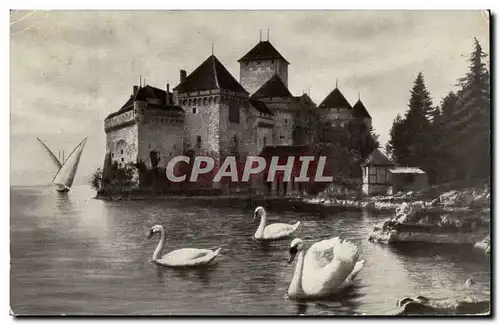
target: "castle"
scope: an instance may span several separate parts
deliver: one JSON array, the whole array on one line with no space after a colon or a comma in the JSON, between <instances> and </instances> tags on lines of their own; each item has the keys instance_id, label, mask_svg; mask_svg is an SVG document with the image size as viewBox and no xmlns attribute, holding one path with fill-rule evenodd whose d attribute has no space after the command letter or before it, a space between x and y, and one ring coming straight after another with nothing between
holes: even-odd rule
<instances>
[{"instance_id":1,"label":"castle","mask_svg":"<svg viewBox=\"0 0 500 325\"><path fill-rule=\"evenodd\" d=\"M240 78L239 83L213 54L188 75L185 70L180 70L180 82L171 91L169 85L162 89L146 85L133 86L133 92L123 106L105 119L106 152L111 161L119 166L129 163L143 162L148 168L165 167L173 157L189 153L195 155L210 155L218 160L233 154L238 157L260 154L264 147L302 145L310 144L315 140L318 123L327 121L332 124L343 125L352 118L361 118L371 127L371 117L360 100L352 107L337 87L317 106L307 94L293 97L288 88L288 62L269 41L261 41L238 60L240 67Z\"/></svg>"}]
</instances>

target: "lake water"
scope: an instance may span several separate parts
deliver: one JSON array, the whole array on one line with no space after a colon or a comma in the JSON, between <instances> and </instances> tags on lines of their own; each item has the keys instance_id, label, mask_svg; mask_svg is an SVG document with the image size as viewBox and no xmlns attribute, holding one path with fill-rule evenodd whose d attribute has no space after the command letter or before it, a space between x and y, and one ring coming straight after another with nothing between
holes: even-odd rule
<instances>
[{"instance_id":1,"label":"lake water","mask_svg":"<svg viewBox=\"0 0 500 325\"><path fill-rule=\"evenodd\" d=\"M161 199L146 201L108 202L92 199L94 192L86 186L74 187L67 195L58 195L52 187L15 187L11 189L11 309L18 314L85 314L268 315L292 315L300 313L310 315L383 314L394 309L397 300L407 296L462 297L470 295L488 300L490 289L490 263L487 257L466 246L406 245L398 247L390 247L369 242L367 238L373 227L389 216L380 214L372 215L366 212L347 212L316 215L303 213L268 211L269 222L303 222L298 234L307 244L335 236L342 236L356 243L367 263L358 276L355 287L342 297L334 301L300 304L286 299L286 292L296 265L287 265L289 239L264 246L251 239L260 221L252 219L253 210L240 208L208 208L201 206L189 206L178 200ZM167 230L167 251L185 247L208 248L223 247L215 265L199 270L175 270L159 267L148 261L158 243L157 237L147 240L148 229L155 224L163 224ZM464 281L471 276L477 284L468 289L463 286Z\"/></svg>"}]
</instances>

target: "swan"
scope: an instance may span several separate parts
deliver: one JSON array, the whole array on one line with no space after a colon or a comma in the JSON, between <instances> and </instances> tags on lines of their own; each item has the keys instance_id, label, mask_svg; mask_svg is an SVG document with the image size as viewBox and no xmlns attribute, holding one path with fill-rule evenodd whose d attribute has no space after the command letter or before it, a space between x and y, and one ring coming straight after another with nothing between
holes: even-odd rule
<instances>
[{"instance_id":1,"label":"swan","mask_svg":"<svg viewBox=\"0 0 500 325\"><path fill-rule=\"evenodd\" d=\"M338 293L351 286L354 279L365 264L365 259L358 260L358 248L352 243L336 237L331 239L321 241L316 243L311 246L306 255L303 242L300 238L296 238L291 242L289 251L290 255L288 262L290 264L298 254L295 271L288 289L288 297L295 300L326 297Z\"/></svg>"},{"instance_id":2,"label":"swan","mask_svg":"<svg viewBox=\"0 0 500 325\"><path fill-rule=\"evenodd\" d=\"M176 250L160 257L159 257L166 243L166 235L165 228L161 225L155 225L149 230L148 239L149 239L154 235L158 233L160 234L160 240L158 245L153 254L152 259L153 262L169 267L193 267L206 265L212 262L217 256L220 251L220 248L214 251L206 249L186 248Z\"/></svg>"},{"instance_id":3,"label":"swan","mask_svg":"<svg viewBox=\"0 0 500 325\"><path fill-rule=\"evenodd\" d=\"M254 219L260 216L261 220L258 228L253 237L257 240L266 241L283 239L291 235L300 225L300 221L294 224L276 223L271 224L266 226L266 221L267 221L265 209L260 206L255 209L254 215Z\"/></svg>"}]
</instances>

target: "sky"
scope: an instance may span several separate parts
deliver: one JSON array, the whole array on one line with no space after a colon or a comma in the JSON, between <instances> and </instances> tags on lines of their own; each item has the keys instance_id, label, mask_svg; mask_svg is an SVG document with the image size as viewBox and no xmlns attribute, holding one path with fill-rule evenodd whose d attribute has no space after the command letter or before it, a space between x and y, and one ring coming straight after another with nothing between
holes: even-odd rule
<instances>
[{"instance_id":1,"label":"sky","mask_svg":"<svg viewBox=\"0 0 500 325\"><path fill-rule=\"evenodd\" d=\"M269 30L269 40L290 63L288 78L289 89L295 96L307 92L318 105L334 88L337 81L340 90L352 105L358 100L358 93L372 117L372 123L383 147L388 140L390 128L395 117L406 112L412 84L418 73L423 72L426 85L436 106L468 70L467 59L473 48L473 38L477 37L485 52L489 54L489 23L487 14L480 11L10 11L10 131L11 185L34 185L49 184L54 173L35 137L41 138L54 152L65 150L66 156L83 138L88 137L75 182L79 184L86 183L94 170L102 165L105 152L104 118L121 107L131 94L133 85L138 84L141 74L149 85L164 89L167 82L173 87L179 83L179 69L185 69L189 74L210 55L214 43L214 53L235 78L239 80L239 59L258 43L260 30L265 41Z\"/></svg>"}]
</instances>

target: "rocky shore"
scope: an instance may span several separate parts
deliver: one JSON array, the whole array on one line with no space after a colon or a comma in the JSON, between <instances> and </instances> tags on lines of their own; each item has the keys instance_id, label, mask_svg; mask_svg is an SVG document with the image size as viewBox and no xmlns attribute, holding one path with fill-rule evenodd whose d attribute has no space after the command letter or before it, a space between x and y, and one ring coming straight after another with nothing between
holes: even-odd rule
<instances>
[{"instance_id":1,"label":"rocky shore","mask_svg":"<svg viewBox=\"0 0 500 325\"><path fill-rule=\"evenodd\" d=\"M454 190L443 193L436 198L425 201L404 202L394 205L395 210L393 216L381 225L374 228L369 237L370 241L386 244L401 242L422 242L452 244L471 244L489 254L490 250L490 195L489 188L478 189L474 187L460 191Z\"/></svg>"},{"instance_id":2,"label":"rocky shore","mask_svg":"<svg viewBox=\"0 0 500 325\"><path fill-rule=\"evenodd\" d=\"M392 314L409 316L413 315L418 316L426 315L431 316L448 316L464 315L487 316L491 313L491 304L490 300L479 300L469 297L461 299L451 298L429 298L422 296L418 296L413 298L407 297L400 300L396 303L397 310Z\"/></svg>"}]
</instances>

